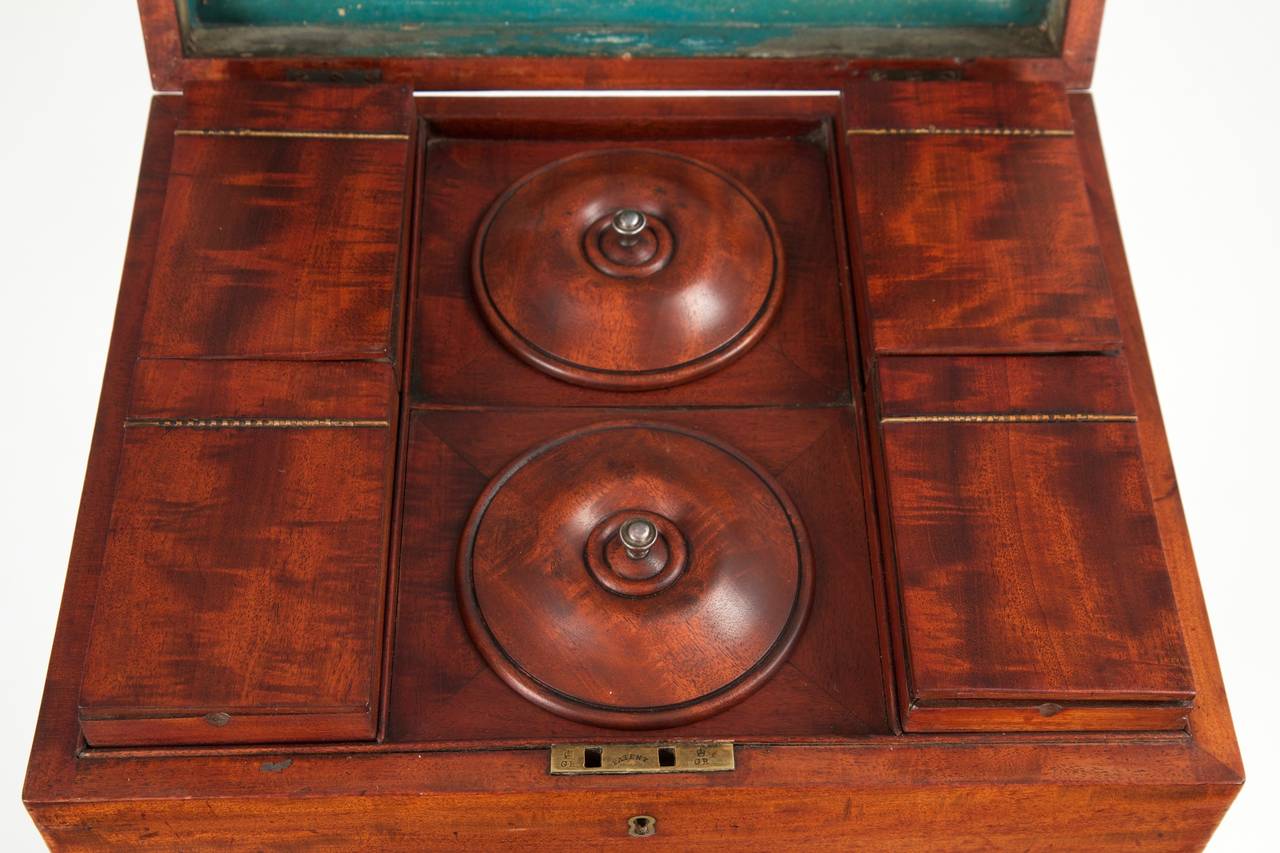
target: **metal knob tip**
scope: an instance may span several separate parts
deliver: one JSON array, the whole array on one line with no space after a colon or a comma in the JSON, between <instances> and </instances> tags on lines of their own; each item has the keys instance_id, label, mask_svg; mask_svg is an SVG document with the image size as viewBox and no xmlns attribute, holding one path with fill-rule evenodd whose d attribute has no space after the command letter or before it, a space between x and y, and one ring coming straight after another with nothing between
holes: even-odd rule
<instances>
[{"instance_id":1,"label":"metal knob tip","mask_svg":"<svg viewBox=\"0 0 1280 853\"><path fill-rule=\"evenodd\" d=\"M642 559L646 557L657 540L658 532L656 526L648 520L642 518L629 520L622 525L619 536L628 555L633 559Z\"/></svg>"},{"instance_id":2,"label":"metal knob tip","mask_svg":"<svg viewBox=\"0 0 1280 853\"><path fill-rule=\"evenodd\" d=\"M613 216L611 224L613 229L620 235L626 237L633 237L641 233L647 227L647 218L644 213L638 210L625 208L617 211Z\"/></svg>"}]
</instances>

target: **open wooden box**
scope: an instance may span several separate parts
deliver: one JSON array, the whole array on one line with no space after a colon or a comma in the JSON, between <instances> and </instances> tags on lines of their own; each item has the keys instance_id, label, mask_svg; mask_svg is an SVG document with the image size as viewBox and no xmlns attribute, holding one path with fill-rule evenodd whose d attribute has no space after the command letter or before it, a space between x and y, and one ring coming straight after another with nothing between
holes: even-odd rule
<instances>
[{"instance_id":1,"label":"open wooden box","mask_svg":"<svg viewBox=\"0 0 1280 853\"><path fill-rule=\"evenodd\" d=\"M1086 0L878 0L646 4L139 0L156 89L115 329L61 614L24 799L51 847L458 849L666 846L672 849L1105 848L1201 848L1240 787L1242 770L1194 567L1109 190L1088 88L1103 4ZM519 89L720 89L712 94L496 96L468 90Z\"/></svg>"}]
</instances>

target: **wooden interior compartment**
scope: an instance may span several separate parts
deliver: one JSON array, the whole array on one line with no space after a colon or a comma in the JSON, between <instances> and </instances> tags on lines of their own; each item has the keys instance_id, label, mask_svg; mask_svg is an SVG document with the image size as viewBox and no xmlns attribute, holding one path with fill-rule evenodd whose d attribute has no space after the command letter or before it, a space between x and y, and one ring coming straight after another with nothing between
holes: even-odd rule
<instances>
[{"instance_id":1,"label":"wooden interior compartment","mask_svg":"<svg viewBox=\"0 0 1280 853\"><path fill-rule=\"evenodd\" d=\"M410 92L397 87L343 88L289 84L193 85L186 90L183 115L177 129L140 349L143 357L318 359L392 359L398 334L399 260L409 146Z\"/></svg>"},{"instance_id":2,"label":"wooden interior compartment","mask_svg":"<svg viewBox=\"0 0 1280 853\"><path fill-rule=\"evenodd\" d=\"M678 727L636 731L591 726L562 718L530 702L504 683L483 659L469 637L458 608L455 567L467 517L489 482L514 460L559 435L619 417L616 409L414 410L410 415L399 561L398 600L386 741L403 744L526 745L581 740L704 738L806 742L890 733L878 614L874 590L854 413L842 407L713 410L630 409L625 417L696 430L741 452L774 478L791 499L807 531L813 554L814 599L806 624L781 667L753 694L714 716Z\"/></svg>"},{"instance_id":3,"label":"wooden interior compartment","mask_svg":"<svg viewBox=\"0 0 1280 853\"><path fill-rule=\"evenodd\" d=\"M847 89L847 126L856 203L858 256L866 284L862 298L870 349L877 353L1111 352L1119 347L1120 333L1064 91L1052 84L966 83L856 83Z\"/></svg>"},{"instance_id":4,"label":"wooden interior compartment","mask_svg":"<svg viewBox=\"0 0 1280 853\"><path fill-rule=\"evenodd\" d=\"M887 357L879 361L880 415L901 654L900 703L907 731L1155 730L1183 728L1195 692L1140 449L1138 430L1123 359L1103 356Z\"/></svg>"},{"instance_id":5,"label":"wooden interior compartment","mask_svg":"<svg viewBox=\"0 0 1280 853\"><path fill-rule=\"evenodd\" d=\"M81 728L91 746L242 743L371 739L375 730L381 651L386 527L388 430L312 428L206 429L139 426L128 431L80 701Z\"/></svg>"},{"instance_id":6,"label":"wooden interior compartment","mask_svg":"<svg viewBox=\"0 0 1280 853\"><path fill-rule=\"evenodd\" d=\"M406 205L410 97L404 89L247 84L189 88L177 123L124 429L77 713L85 740L94 747L369 740L375 736L381 695L391 490L398 405L396 354L402 299L400 244Z\"/></svg>"},{"instance_id":7,"label":"wooden interior compartment","mask_svg":"<svg viewBox=\"0 0 1280 853\"><path fill-rule=\"evenodd\" d=\"M320 365L274 362L155 360L139 363L111 514L79 703L81 727L90 746L228 744L368 739L374 736L379 703L395 413L393 370L378 363Z\"/></svg>"},{"instance_id":8,"label":"wooden interior compartment","mask_svg":"<svg viewBox=\"0 0 1280 853\"><path fill-rule=\"evenodd\" d=\"M419 103L428 128L419 228L412 333L412 401L422 404L615 406L838 403L850 400L847 336L848 283L836 203L835 152L831 126L839 102L830 98L695 98L656 107L630 99L566 98L523 103L514 99L437 99ZM485 214L507 189L533 171L569 156L616 149L641 149L672 153L700 161L740 182L772 216L780 235L786 270L780 306L758 340L737 359L689 382L655 390L604 390L570 384L522 361L496 336L482 315L473 284L473 247ZM676 253L697 251L697 234L678 235ZM708 252L725 251L726 245L705 246Z\"/></svg>"}]
</instances>

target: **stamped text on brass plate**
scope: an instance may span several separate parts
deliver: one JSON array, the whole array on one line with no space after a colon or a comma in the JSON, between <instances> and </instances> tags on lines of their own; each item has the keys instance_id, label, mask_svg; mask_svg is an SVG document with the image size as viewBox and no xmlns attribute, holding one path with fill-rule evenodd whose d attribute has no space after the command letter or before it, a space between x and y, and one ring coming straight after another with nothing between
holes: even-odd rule
<instances>
[{"instance_id":1,"label":"stamped text on brass plate","mask_svg":"<svg viewBox=\"0 0 1280 853\"><path fill-rule=\"evenodd\" d=\"M552 746L550 756L550 774L558 775L713 772L734 770L734 745L730 742L708 743L648 744L615 744L599 745L581 744Z\"/></svg>"}]
</instances>

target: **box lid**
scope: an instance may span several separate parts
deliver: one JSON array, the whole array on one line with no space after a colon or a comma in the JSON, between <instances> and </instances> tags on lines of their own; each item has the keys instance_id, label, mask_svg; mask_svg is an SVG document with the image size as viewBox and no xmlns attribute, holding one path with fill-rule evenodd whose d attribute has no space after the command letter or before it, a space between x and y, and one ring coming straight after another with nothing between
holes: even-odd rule
<instances>
[{"instance_id":1,"label":"box lid","mask_svg":"<svg viewBox=\"0 0 1280 853\"><path fill-rule=\"evenodd\" d=\"M139 0L154 82L161 89L179 88L186 80L238 77L271 78L327 76L396 80L424 88L634 87L683 88L786 88L832 85L852 76L920 76L1054 80L1079 88L1089 84L1103 0L703 0L693 3L676 0L593 2L589 0L391 0Z\"/></svg>"}]
</instances>

